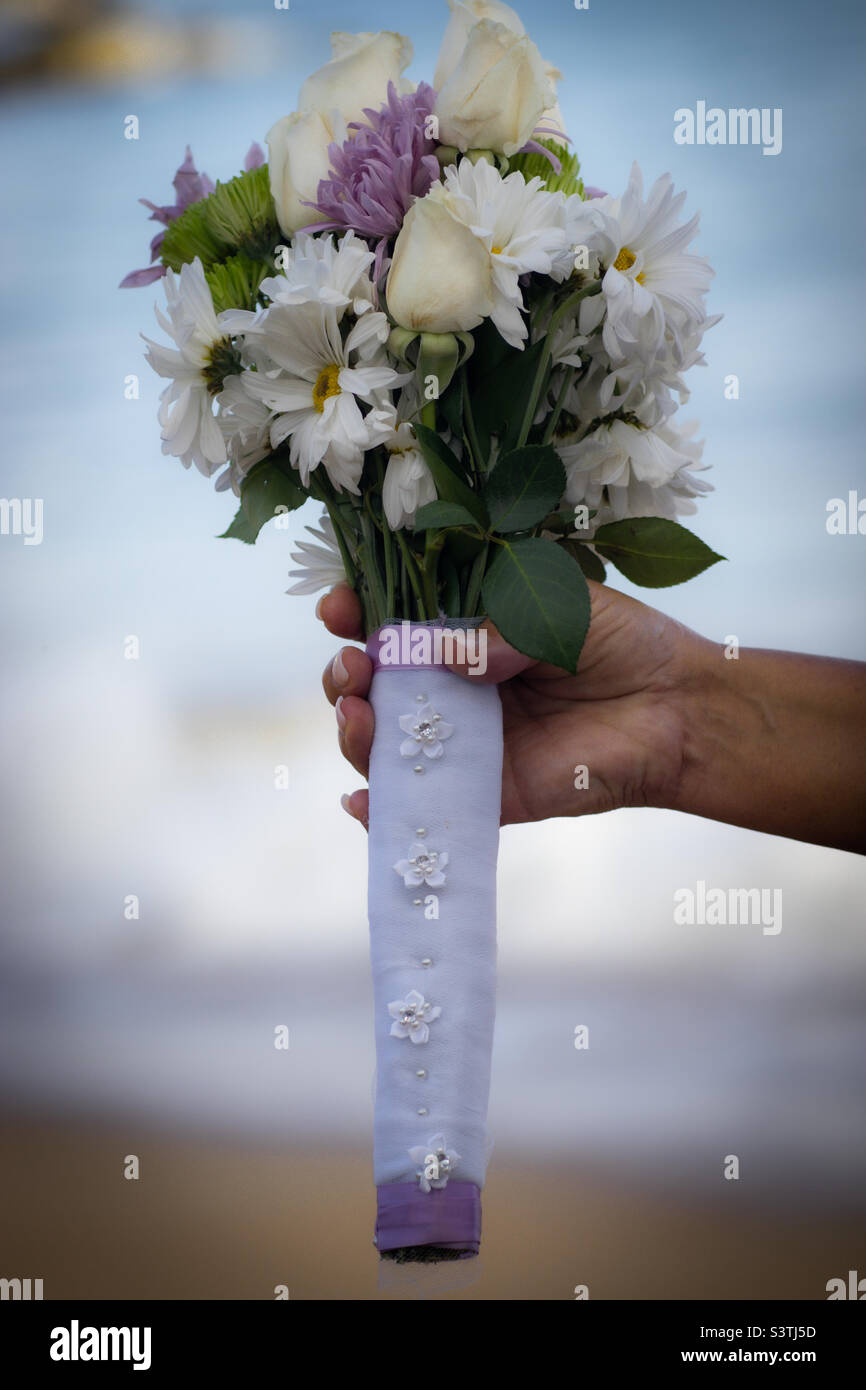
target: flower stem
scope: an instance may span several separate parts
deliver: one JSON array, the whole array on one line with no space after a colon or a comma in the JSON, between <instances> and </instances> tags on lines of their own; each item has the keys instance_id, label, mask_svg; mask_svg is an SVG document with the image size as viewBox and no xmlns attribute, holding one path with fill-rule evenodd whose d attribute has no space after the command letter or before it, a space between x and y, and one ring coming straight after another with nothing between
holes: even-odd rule
<instances>
[{"instance_id":1,"label":"flower stem","mask_svg":"<svg viewBox=\"0 0 866 1390\"><path fill-rule=\"evenodd\" d=\"M465 598L465 617L472 617L477 616L476 610L480 599L481 589L489 552L489 542L485 542L484 547L476 557L471 570Z\"/></svg>"},{"instance_id":2,"label":"flower stem","mask_svg":"<svg viewBox=\"0 0 866 1390\"><path fill-rule=\"evenodd\" d=\"M601 280L595 280L564 300L553 313L549 322L529 399L527 404L516 447L522 447L528 438L546 378L552 352L553 338L562 320L583 298L600 292Z\"/></svg>"},{"instance_id":3,"label":"flower stem","mask_svg":"<svg viewBox=\"0 0 866 1390\"><path fill-rule=\"evenodd\" d=\"M402 530L394 532L402 554L407 574L418 605L419 615L423 618L426 614L424 596L420 581L417 560L407 542Z\"/></svg>"}]
</instances>

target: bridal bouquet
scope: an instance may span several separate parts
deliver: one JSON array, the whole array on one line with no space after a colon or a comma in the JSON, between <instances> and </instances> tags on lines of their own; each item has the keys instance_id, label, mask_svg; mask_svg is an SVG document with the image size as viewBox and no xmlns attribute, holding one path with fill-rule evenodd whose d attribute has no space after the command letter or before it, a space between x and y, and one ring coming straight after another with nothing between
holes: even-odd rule
<instances>
[{"instance_id":1,"label":"bridal bouquet","mask_svg":"<svg viewBox=\"0 0 866 1390\"><path fill-rule=\"evenodd\" d=\"M333 58L304 82L296 111L277 122L267 135L268 157L254 144L239 175L214 186L188 157L175 176L175 204L149 207L162 229L152 242L152 266L127 276L125 286L164 279L166 311L156 315L172 346L148 341L147 360L167 382L159 411L163 451L198 469L240 502L225 535L252 544L263 524L314 499L323 510L312 540L298 545L292 592L307 593L346 580L360 596L373 668L374 740L370 767L369 908L376 1020L375 1172L378 1252L399 1259L458 1259L478 1252L494 1008L496 863L500 814L503 721L497 688L470 678L485 667L485 616L521 653L574 672L591 615L587 578L603 583L611 564L636 584L658 587L686 581L720 558L677 522L708 489L698 440L672 418L688 394L683 373L700 361L711 268L689 250L699 219L680 220L684 198L664 175L646 194L636 166L621 197L584 186L557 102L557 69L543 60L514 11L497 0L448 0L451 11L432 85L403 77L413 53L408 39L391 32L332 35ZM460 656L469 679L447 669Z\"/></svg>"}]
</instances>

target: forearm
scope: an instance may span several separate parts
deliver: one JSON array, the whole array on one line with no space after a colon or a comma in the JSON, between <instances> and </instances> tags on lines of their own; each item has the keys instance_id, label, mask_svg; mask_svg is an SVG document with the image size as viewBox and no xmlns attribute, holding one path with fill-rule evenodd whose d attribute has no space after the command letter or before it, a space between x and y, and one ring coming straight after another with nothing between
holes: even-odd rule
<instances>
[{"instance_id":1,"label":"forearm","mask_svg":"<svg viewBox=\"0 0 866 1390\"><path fill-rule=\"evenodd\" d=\"M866 852L866 664L807 655L752 649L741 650L738 659L725 659L723 647L697 638L688 654L683 684L683 761L674 808L744 827L862 853Z\"/></svg>"}]
</instances>

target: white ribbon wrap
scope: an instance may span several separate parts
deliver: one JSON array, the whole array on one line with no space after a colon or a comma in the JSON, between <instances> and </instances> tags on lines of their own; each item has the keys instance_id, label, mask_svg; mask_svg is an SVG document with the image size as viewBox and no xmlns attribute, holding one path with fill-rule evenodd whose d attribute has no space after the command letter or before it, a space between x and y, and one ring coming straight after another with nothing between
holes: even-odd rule
<instances>
[{"instance_id":1,"label":"white ribbon wrap","mask_svg":"<svg viewBox=\"0 0 866 1390\"><path fill-rule=\"evenodd\" d=\"M486 1124L495 1005L496 925L496 870L501 802L502 716L498 689L440 668L391 669L382 665L375 670L370 695L376 723L370 763L369 870L369 916L374 989L377 1072L374 1132L375 1185L410 1182L420 1187L418 1170L425 1167L409 1150L429 1150L432 1138L443 1135L448 1152L459 1156L447 1177L483 1187L488 1150ZM400 753L409 736L401 726L401 716L416 716L423 704L429 704L454 731L441 742L441 757L428 757L421 742L410 757ZM428 1022L429 1038L421 1044L392 1034L394 1001L405 1001L413 990L439 1015ZM408 886L394 866L412 856L412 846L421 843L427 853L447 854L444 884Z\"/></svg>"}]
</instances>

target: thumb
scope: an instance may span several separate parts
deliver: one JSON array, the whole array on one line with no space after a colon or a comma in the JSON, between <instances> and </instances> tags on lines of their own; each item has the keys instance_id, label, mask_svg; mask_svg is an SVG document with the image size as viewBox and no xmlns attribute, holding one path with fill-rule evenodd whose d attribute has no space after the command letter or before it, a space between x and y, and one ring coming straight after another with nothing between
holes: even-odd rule
<instances>
[{"instance_id":1,"label":"thumb","mask_svg":"<svg viewBox=\"0 0 866 1390\"><path fill-rule=\"evenodd\" d=\"M482 683L503 683L536 663L534 659L519 652L508 644L488 619L481 626L468 632L460 631L455 634L456 660L447 664L457 674Z\"/></svg>"}]
</instances>

